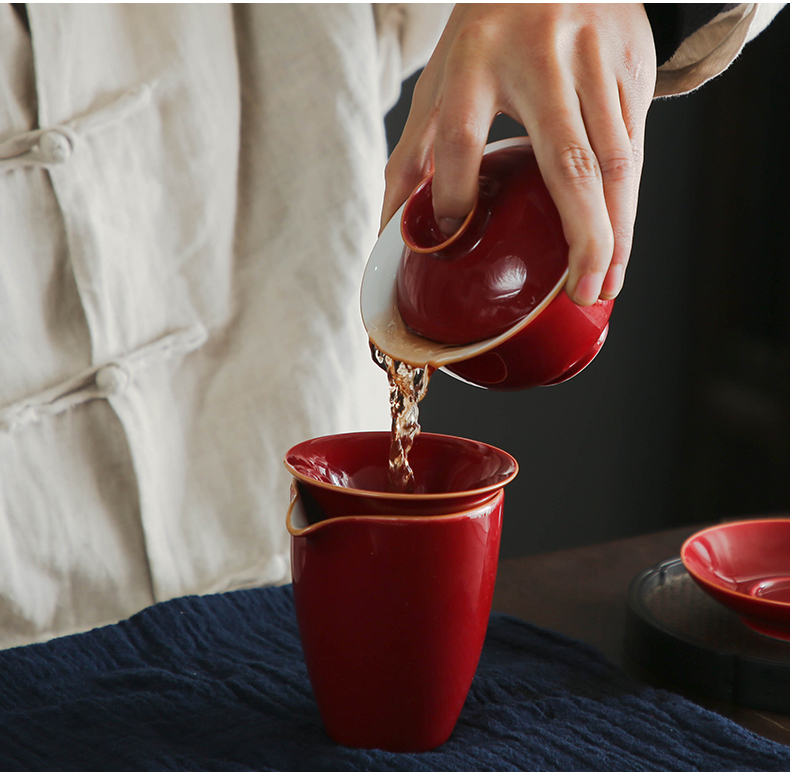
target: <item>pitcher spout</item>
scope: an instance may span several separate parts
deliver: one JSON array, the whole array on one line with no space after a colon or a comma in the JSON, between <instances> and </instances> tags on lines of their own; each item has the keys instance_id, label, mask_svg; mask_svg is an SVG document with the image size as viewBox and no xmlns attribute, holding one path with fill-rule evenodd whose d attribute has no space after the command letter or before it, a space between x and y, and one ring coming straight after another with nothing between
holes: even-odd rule
<instances>
[{"instance_id":1,"label":"pitcher spout","mask_svg":"<svg viewBox=\"0 0 790 776\"><path fill-rule=\"evenodd\" d=\"M291 536L301 536L306 534L326 520L327 516L313 496L294 479L291 484L290 493L290 502L286 518L286 527Z\"/></svg>"}]
</instances>

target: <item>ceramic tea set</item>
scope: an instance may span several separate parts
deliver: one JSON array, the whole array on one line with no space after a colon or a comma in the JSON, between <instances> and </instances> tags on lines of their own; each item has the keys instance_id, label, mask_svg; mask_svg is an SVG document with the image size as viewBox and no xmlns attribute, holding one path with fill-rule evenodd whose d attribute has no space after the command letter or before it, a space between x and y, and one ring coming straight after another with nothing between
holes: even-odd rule
<instances>
[{"instance_id":1,"label":"ceramic tea set","mask_svg":"<svg viewBox=\"0 0 790 776\"><path fill-rule=\"evenodd\" d=\"M390 433L362 432L311 439L287 451L284 464L294 477L286 523L291 539L294 604L307 668L324 727L334 741L347 746L418 752L440 746L451 735L470 687L483 646L496 577L505 485L515 477L519 466L509 454L480 442L427 433L418 434L409 457L417 485L411 493L393 492L388 483ZM370 257L361 288L362 317L371 342L379 351L414 367L439 368L464 381L489 389L510 390L558 384L576 375L593 360L606 340L613 301L599 301L588 307L575 306L563 289L568 277L568 250L558 212L542 179L528 138L491 143L481 163L478 202L454 235L442 234L433 216L431 178L423 182L384 229ZM790 520L741 523L696 534L684 545L681 556L690 574L710 595L735 610L749 627L776 638L790 639Z\"/></svg>"},{"instance_id":2,"label":"ceramic tea set","mask_svg":"<svg viewBox=\"0 0 790 776\"><path fill-rule=\"evenodd\" d=\"M519 467L511 455L483 443L436 434L419 433L408 456L416 486L412 493L393 492L388 483L390 432L362 432L308 440L288 451L284 463L294 478L287 524L291 539L294 602L308 672L324 726L334 740L344 745L419 752L441 745L452 733L473 678L483 645L496 577L505 485L515 477ZM520 139L490 145L482 161L478 202L457 233L448 238L439 231L433 216L430 178L420 185L380 236L367 265L361 292L363 320L373 345L391 357L417 367L442 368L461 379L491 389L517 389L557 383L572 377L592 361L606 338L612 301L577 308L563 290L568 274L566 245L558 213L540 175L529 141Z\"/></svg>"}]
</instances>

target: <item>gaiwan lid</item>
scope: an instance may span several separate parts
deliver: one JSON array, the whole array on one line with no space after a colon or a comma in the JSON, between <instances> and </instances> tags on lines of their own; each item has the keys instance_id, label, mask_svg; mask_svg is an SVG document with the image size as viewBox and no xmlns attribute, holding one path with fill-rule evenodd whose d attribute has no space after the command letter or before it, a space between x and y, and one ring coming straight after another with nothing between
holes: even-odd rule
<instances>
[{"instance_id":1,"label":"gaiwan lid","mask_svg":"<svg viewBox=\"0 0 790 776\"><path fill-rule=\"evenodd\" d=\"M418 335L446 345L465 345L500 335L524 318L541 303L557 285L568 267L568 251L559 214L541 175L531 145L518 145L495 150L485 155L481 163L478 198L475 206L457 232L449 237L443 234L434 219L432 200L432 176L421 182L402 210L401 233L405 245L398 270L396 287L399 312L407 326Z\"/></svg>"}]
</instances>

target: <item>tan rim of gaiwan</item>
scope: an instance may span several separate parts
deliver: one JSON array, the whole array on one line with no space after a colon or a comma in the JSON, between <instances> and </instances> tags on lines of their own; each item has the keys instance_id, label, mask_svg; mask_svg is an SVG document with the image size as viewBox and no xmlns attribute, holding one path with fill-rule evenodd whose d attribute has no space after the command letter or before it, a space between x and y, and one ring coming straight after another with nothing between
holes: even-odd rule
<instances>
[{"instance_id":1,"label":"tan rim of gaiwan","mask_svg":"<svg viewBox=\"0 0 790 776\"><path fill-rule=\"evenodd\" d=\"M406 220L410 204L416 195L421 192L433 178L433 174L430 174L416 187L408 199L403 210L401 217L400 229L401 237L405 245L412 251L419 254L427 254L440 251L448 247L453 243L465 232L477 210L479 201L475 200L472 208L466 216L458 229L443 242L436 245L424 247L418 245L407 237Z\"/></svg>"}]
</instances>

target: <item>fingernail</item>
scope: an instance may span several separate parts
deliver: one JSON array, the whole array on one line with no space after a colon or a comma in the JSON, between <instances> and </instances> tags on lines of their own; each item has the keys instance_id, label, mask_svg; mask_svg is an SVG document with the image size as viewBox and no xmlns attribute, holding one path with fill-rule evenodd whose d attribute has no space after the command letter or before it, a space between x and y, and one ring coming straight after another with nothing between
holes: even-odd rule
<instances>
[{"instance_id":1,"label":"fingernail","mask_svg":"<svg viewBox=\"0 0 790 776\"><path fill-rule=\"evenodd\" d=\"M607 273L601 289L601 297L611 299L617 296L622 289L624 281L624 267L619 264L612 264Z\"/></svg>"},{"instance_id":2,"label":"fingernail","mask_svg":"<svg viewBox=\"0 0 790 776\"><path fill-rule=\"evenodd\" d=\"M579 279L573 292L572 297L577 304L584 306L592 305L599 297L604 278L603 273L595 272L591 272L584 275Z\"/></svg>"},{"instance_id":3,"label":"fingernail","mask_svg":"<svg viewBox=\"0 0 790 776\"><path fill-rule=\"evenodd\" d=\"M463 223L464 219L450 218L440 218L437 223L442 233L448 236L455 234Z\"/></svg>"}]
</instances>

